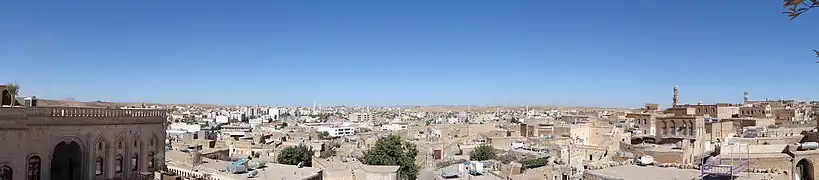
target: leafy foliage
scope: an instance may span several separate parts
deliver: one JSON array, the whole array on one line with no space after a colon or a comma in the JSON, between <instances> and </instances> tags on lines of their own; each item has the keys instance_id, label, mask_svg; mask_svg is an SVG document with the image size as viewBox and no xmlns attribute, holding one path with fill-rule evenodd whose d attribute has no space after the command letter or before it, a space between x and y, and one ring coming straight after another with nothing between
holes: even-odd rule
<instances>
[{"instance_id":1,"label":"leafy foliage","mask_svg":"<svg viewBox=\"0 0 819 180\"><path fill-rule=\"evenodd\" d=\"M520 162L524 168L528 169L540 167L544 166L548 164L548 159L546 158L539 158L537 159L531 159L525 160Z\"/></svg>"},{"instance_id":2,"label":"leafy foliage","mask_svg":"<svg viewBox=\"0 0 819 180\"><path fill-rule=\"evenodd\" d=\"M329 142L323 146L323 148L320 152L319 158L326 158L334 156L337 154L336 149L340 147L341 146L339 143L335 142Z\"/></svg>"},{"instance_id":3,"label":"leafy foliage","mask_svg":"<svg viewBox=\"0 0 819 180\"><path fill-rule=\"evenodd\" d=\"M417 156L418 152L415 145L408 142L404 142L398 135L389 135L378 140L375 145L365 152L363 156L360 160L363 164L372 165L400 166L399 171L400 180L413 180L417 178L419 167L415 163L415 157Z\"/></svg>"},{"instance_id":4,"label":"leafy foliage","mask_svg":"<svg viewBox=\"0 0 819 180\"><path fill-rule=\"evenodd\" d=\"M481 145L476 148L471 152L470 153L470 160L475 161L483 161L491 159L493 159L496 157L496 153L494 150L494 148L488 145Z\"/></svg>"},{"instance_id":5,"label":"leafy foliage","mask_svg":"<svg viewBox=\"0 0 819 180\"><path fill-rule=\"evenodd\" d=\"M781 13L783 13L790 17L791 21L792 20L796 19L799 15L803 14L814 8L815 8L819 7L819 0L808 0L811 2L809 3L804 1L806 0L784 0L784 6L788 10ZM814 54L815 52L816 58L819 58L819 50L813 49ZM816 62L819 63L819 61Z\"/></svg>"},{"instance_id":6,"label":"leafy foliage","mask_svg":"<svg viewBox=\"0 0 819 180\"><path fill-rule=\"evenodd\" d=\"M317 131L317 138L321 140L331 139L329 138L331 138L329 134L329 132L323 131Z\"/></svg>"},{"instance_id":7,"label":"leafy foliage","mask_svg":"<svg viewBox=\"0 0 819 180\"><path fill-rule=\"evenodd\" d=\"M277 158L277 162L281 164L296 165L304 161L304 166L311 166L312 157L314 152L304 145L299 145L297 146L292 146L284 148L279 154Z\"/></svg>"},{"instance_id":8,"label":"leafy foliage","mask_svg":"<svg viewBox=\"0 0 819 180\"><path fill-rule=\"evenodd\" d=\"M13 106L15 101L16 97L18 94L20 87L17 83L11 83L11 82L6 84L6 89L11 97L11 102L12 103L8 104Z\"/></svg>"},{"instance_id":9,"label":"leafy foliage","mask_svg":"<svg viewBox=\"0 0 819 180\"><path fill-rule=\"evenodd\" d=\"M806 0L785 0L785 4L784 5L787 9L787 11L783 12L785 14L792 18L790 19L792 20L796 18L800 15L814 8L819 7L819 0L809 0L812 2L810 3L804 1Z\"/></svg>"}]
</instances>

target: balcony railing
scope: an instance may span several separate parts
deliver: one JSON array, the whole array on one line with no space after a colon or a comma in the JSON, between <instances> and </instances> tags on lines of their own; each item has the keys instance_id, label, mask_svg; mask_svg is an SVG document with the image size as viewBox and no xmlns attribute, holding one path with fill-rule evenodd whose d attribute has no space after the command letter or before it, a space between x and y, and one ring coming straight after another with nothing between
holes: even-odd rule
<instances>
[{"instance_id":1,"label":"balcony railing","mask_svg":"<svg viewBox=\"0 0 819 180\"><path fill-rule=\"evenodd\" d=\"M73 107L10 107L6 108L0 108L0 117L163 117L167 116L168 110L162 109L123 109L101 108Z\"/></svg>"}]
</instances>

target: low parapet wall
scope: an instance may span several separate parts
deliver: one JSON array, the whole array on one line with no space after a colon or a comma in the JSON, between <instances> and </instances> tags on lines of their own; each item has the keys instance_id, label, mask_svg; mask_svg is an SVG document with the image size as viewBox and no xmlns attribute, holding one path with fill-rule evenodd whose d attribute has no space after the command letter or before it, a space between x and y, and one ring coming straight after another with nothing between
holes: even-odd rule
<instances>
[{"instance_id":1,"label":"low parapet wall","mask_svg":"<svg viewBox=\"0 0 819 180\"><path fill-rule=\"evenodd\" d=\"M0 119L7 120L16 121L20 123L27 124L33 123L38 124L99 124L143 123L159 123L165 121L169 110L163 109L124 109L102 108L74 107L2 107L0 110Z\"/></svg>"},{"instance_id":2,"label":"low parapet wall","mask_svg":"<svg viewBox=\"0 0 819 180\"><path fill-rule=\"evenodd\" d=\"M4 107L0 109L0 116L13 117L13 116L20 117L163 117L167 116L168 110L162 109L122 109L100 108L74 107Z\"/></svg>"},{"instance_id":3,"label":"low parapet wall","mask_svg":"<svg viewBox=\"0 0 819 180\"><path fill-rule=\"evenodd\" d=\"M606 174L601 173L597 172L589 171L584 171L583 175L583 179L586 180L625 180L624 178Z\"/></svg>"}]
</instances>

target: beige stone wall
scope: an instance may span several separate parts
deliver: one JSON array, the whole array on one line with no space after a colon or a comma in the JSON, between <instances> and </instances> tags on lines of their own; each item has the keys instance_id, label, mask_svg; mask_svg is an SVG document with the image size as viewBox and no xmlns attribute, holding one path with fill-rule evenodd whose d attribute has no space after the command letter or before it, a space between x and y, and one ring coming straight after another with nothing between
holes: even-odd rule
<instances>
[{"instance_id":1,"label":"beige stone wall","mask_svg":"<svg viewBox=\"0 0 819 180\"><path fill-rule=\"evenodd\" d=\"M583 174L583 180L626 180L623 178L605 174L591 171L585 171Z\"/></svg>"},{"instance_id":2,"label":"beige stone wall","mask_svg":"<svg viewBox=\"0 0 819 180\"><path fill-rule=\"evenodd\" d=\"M87 113L95 116L81 117L68 117L38 116L27 109L25 113L32 116L0 116L0 146L0 165L9 165L13 170L14 180L21 180L26 179L27 158L38 155L41 159L41 179L51 179L50 174L51 157L56 145L62 142L77 142L80 146L82 157L82 179L107 179L126 176L131 174L131 157L137 156L139 160L137 166L139 171L148 171L160 167L164 164L165 118L161 116L151 117L146 116L142 117L105 117L98 113ZM101 177L94 174L94 161L97 156L104 159L104 173ZM116 155L123 155L123 173L114 173ZM155 161L153 169L148 167L148 153L154 153ZM107 109L91 109L101 112ZM0 108L1 113L7 108Z\"/></svg>"},{"instance_id":3,"label":"beige stone wall","mask_svg":"<svg viewBox=\"0 0 819 180\"><path fill-rule=\"evenodd\" d=\"M761 118L768 118L772 116L772 115L769 109L765 107L761 107L757 106L758 107L740 107L740 117L744 117Z\"/></svg>"},{"instance_id":4,"label":"beige stone wall","mask_svg":"<svg viewBox=\"0 0 819 180\"><path fill-rule=\"evenodd\" d=\"M731 118L735 115L738 115L739 113L739 107L731 106L727 106L729 107L717 107L716 117L717 118Z\"/></svg>"}]
</instances>

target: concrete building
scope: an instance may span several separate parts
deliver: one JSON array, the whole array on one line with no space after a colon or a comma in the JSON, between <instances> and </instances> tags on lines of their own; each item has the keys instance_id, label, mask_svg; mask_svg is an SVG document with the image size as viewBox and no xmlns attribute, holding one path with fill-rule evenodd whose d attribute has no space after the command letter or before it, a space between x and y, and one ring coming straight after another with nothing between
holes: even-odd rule
<instances>
[{"instance_id":1,"label":"concrete building","mask_svg":"<svg viewBox=\"0 0 819 180\"><path fill-rule=\"evenodd\" d=\"M316 130L322 132L326 132L330 135L328 136L334 137L351 136L355 134L355 128L353 127L322 127L324 126L316 128L318 129Z\"/></svg>"},{"instance_id":2,"label":"concrete building","mask_svg":"<svg viewBox=\"0 0 819 180\"><path fill-rule=\"evenodd\" d=\"M364 122L375 121L375 116L371 114L367 113L353 113L348 116L348 118L349 120L355 122Z\"/></svg>"},{"instance_id":3,"label":"concrete building","mask_svg":"<svg viewBox=\"0 0 819 180\"><path fill-rule=\"evenodd\" d=\"M141 172L151 172L163 167L164 160L165 125L168 111L156 109L120 109L98 108L56 107L0 107L0 142L3 146L0 150L0 179L19 180L60 179L57 177L73 179L131 179Z\"/></svg>"},{"instance_id":4,"label":"concrete building","mask_svg":"<svg viewBox=\"0 0 819 180\"><path fill-rule=\"evenodd\" d=\"M385 124L381 126L382 130L392 131L396 131L403 130L407 129L408 126L405 124Z\"/></svg>"}]
</instances>

